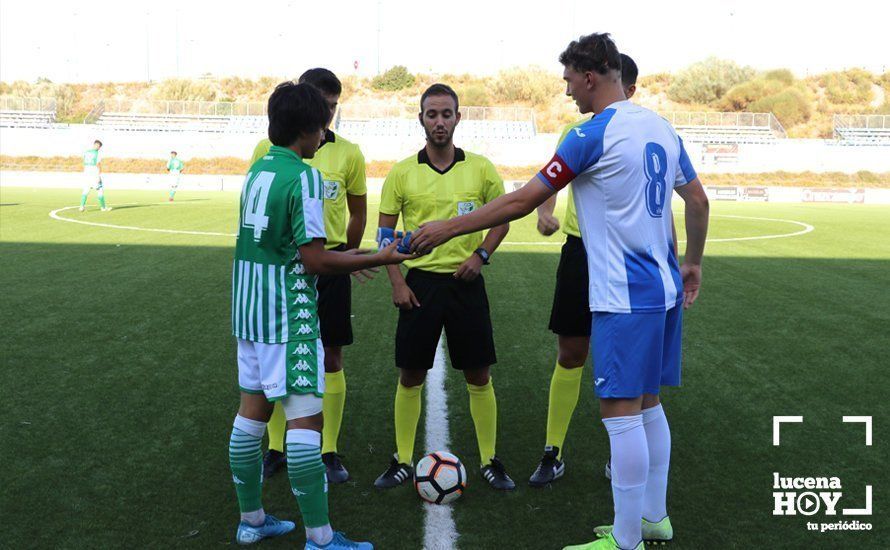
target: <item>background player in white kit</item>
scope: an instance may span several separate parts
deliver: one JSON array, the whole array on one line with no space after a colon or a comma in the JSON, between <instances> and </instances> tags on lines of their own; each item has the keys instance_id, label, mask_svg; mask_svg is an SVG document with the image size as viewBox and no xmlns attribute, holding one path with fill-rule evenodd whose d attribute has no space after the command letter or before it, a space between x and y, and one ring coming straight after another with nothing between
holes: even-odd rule
<instances>
[{"instance_id":1,"label":"background player in white kit","mask_svg":"<svg viewBox=\"0 0 890 550\"><path fill-rule=\"evenodd\" d=\"M474 212L450 220L425 224L411 239L413 252L422 253L456 236L499 225L527 215L560 189L572 182L580 228L588 258L593 325L591 333L595 388L611 447L614 524L594 529L600 538L573 550L643 549L643 540L669 541L674 535L666 509L666 492L670 452L670 431L658 396L660 385L680 385L680 370L682 309L693 305L701 283L701 264L708 223L708 200L680 140L671 125L654 112L627 102L621 82L621 64L618 50L608 34L590 34L572 42L561 56L567 89L582 113L593 113L597 116L570 132L551 161L524 188L495 199ZM672 243L671 190L684 198L687 245L683 266L679 267Z\"/></svg>"},{"instance_id":2,"label":"background player in white kit","mask_svg":"<svg viewBox=\"0 0 890 550\"><path fill-rule=\"evenodd\" d=\"M84 186L82 192L81 201L79 210L84 212L86 203L90 190L96 188L99 203L102 211L108 211L112 209L106 206L104 195L104 188L101 176L101 160L100 150L103 145L101 141L96 140L92 148L84 152L83 157L83 170Z\"/></svg>"}]
</instances>

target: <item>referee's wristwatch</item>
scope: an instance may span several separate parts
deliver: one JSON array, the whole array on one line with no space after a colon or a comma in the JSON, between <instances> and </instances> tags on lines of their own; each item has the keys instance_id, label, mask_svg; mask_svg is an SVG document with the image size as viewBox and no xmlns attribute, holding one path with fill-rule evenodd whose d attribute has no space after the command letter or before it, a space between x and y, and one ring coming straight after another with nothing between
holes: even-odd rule
<instances>
[{"instance_id":1,"label":"referee's wristwatch","mask_svg":"<svg viewBox=\"0 0 890 550\"><path fill-rule=\"evenodd\" d=\"M490 256L489 252L485 249L480 247L473 252L477 255L482 259L484 265L490 265Z\"/></svg>"}]
</instances>

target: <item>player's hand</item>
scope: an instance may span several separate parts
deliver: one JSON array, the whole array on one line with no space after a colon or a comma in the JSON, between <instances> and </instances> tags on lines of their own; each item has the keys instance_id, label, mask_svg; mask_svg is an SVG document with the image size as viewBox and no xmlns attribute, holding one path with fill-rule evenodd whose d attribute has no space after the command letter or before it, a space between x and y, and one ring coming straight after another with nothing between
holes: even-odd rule
<instances>
[{"instance_id":1,"label":"player's hand","mask_svg":"<svg viewBox=\"0 0 890 550\"><path fill-rule=\"evenodd\" d=\"M450 227L449 221L434 221L422 224L418 230L413 232L410 239L410 244L411 252L418 255L429 253L433 248L446 242L453 237Z\"/></svg>"},{"instance_id":2,"label":"player's hand","mask_svg":"<svg viewBox=\"0 0 890 550\"><path fill-rule=\"evenodd\" d=\"M377 267L368 268L354 271L350 274L356 281L362 284L374 278L374 274L379 273L379 268ZM357 248L344 251L343 253L351 255L362 255L374 253L375 251L371 249L362 249Z\"/></svg>"},{"instance_id":3,"label":"player's hand","mask_svg":"<svg viewBox=\"0 0 890 550\"><path fill-rule=\"evenodd\" d=\"M398 252L397 248L402 239L394 239L390 244L383 248L379 249L376 255L378 257L380 265L385 265L398 264L406 260L413 259L415 255Z\"/></svg>"},{"instance_id":4,"label":"player's hand","mask_svg":"<svg viewBox=\"0 0 890 550\"><path fill-rule=\"evenodd\" d=\"M541 235L550 236L560 229L560 224L559 219L552 215L539 213L538 218L537 229Z\"/></svg>"},{"instance_id":5,"label":"player's hand","mask_svg":"<svg viewBox=\"0 0 890 550\"><path fill-rule=\"evenodd\" d=\"M480 275L483 264L482 260L477 254L473 253L470 257L461 264L458 269L453 275L454 278L468 282L476 279Z\"/></svg>"},{"instance_id":6,"label":"player's hand","mask_svg":"<svg viewBox=\"0 0 890 550\"><path fill-rule=\"evenodd\" d=\"M392 295L393 304L398 308L404 310L409 310L415 307L420 307L420 303L417 299L412 290L404 283L399 283L401 284L394 285Z\"/></svg>"},{"instance_id":7,"label":"player's hand","mask_svg":"<svg viewBox=\"0 0 890 550\"><path fill-rule=\"evenodd\" d=\"M701 265L683 263L680 269L681 275L683 282L683 306L686 310L693 305L698 296L702 278Z\"/></svg>"}]
</instances>

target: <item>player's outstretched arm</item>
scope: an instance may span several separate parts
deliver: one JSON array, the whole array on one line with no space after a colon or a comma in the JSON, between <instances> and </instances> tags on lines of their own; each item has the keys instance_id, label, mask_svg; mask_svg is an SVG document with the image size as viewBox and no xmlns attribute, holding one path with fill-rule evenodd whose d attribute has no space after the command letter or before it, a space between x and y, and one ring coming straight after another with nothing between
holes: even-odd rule
<instances>
[{"instance_id":1,"label":"player's outstretched arm","mask_svg":"<svg viewBox=\"0 0 890 550\"><path fill-rule=\"evenodd\" d=\"M315 274L345 274L382 265L397 264L412 257L408 254L402 254L397 251L398 239L390 245L376 252L359 250L348 253L325 250L323 239L314 239L309 243L299 247L302 261L308 272Z\"/></svg>"},{"instance_id":2,"label":"player's outstretched arm","mask_svg":"<svg viewBox=\"0 0 890 550\"><path fill-rule=\"evenodd\" d=\"M685 222L687 243L681 273L684 285L684 308L689 308L695 301L698 296L702 278L701 265L708 228L709 210L709 201L699 179L695 179L689 183L675 188L676 191L685 202Z\"/></svg>"},{"instance_id":3,"label":"player's outstretched arm","mask_svg":"<svg viewBox=\"0 0 890 550\"><path fill-rule=\"evenodd\" d=\"M502 195L473 212L449 220L430 222L422 225L420 229L413 233L411 239L411 251L417 254L429 252L435 247L455 237L498 226L526 216L557 192L535 176L523 187L513 192Z\"/></svg>"}]
</instances>

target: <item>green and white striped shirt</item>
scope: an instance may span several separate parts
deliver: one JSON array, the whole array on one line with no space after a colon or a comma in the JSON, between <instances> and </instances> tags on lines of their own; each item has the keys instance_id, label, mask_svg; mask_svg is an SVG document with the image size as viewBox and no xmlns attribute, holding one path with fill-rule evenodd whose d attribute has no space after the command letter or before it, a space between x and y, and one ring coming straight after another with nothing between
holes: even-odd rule
<instances>
[{"instance_id":1,"label":"green and white striped shirt","mask_svg":"<svg viewBox=\"0 0 890 550\"><path fill-rule=\"evenodd\" d=\"M261 343L284 343L297 340L312 340L320 337L317 309L316 276L307 274L300 258L299 247L316 238L326 239L323 216L323 179L320 173L304 162L290 149L273 146L267 154L252 165L244 183L241 196L241 209L232 278L232 315L233 333L236 337Z\"/></svg>"}]
</instances>

